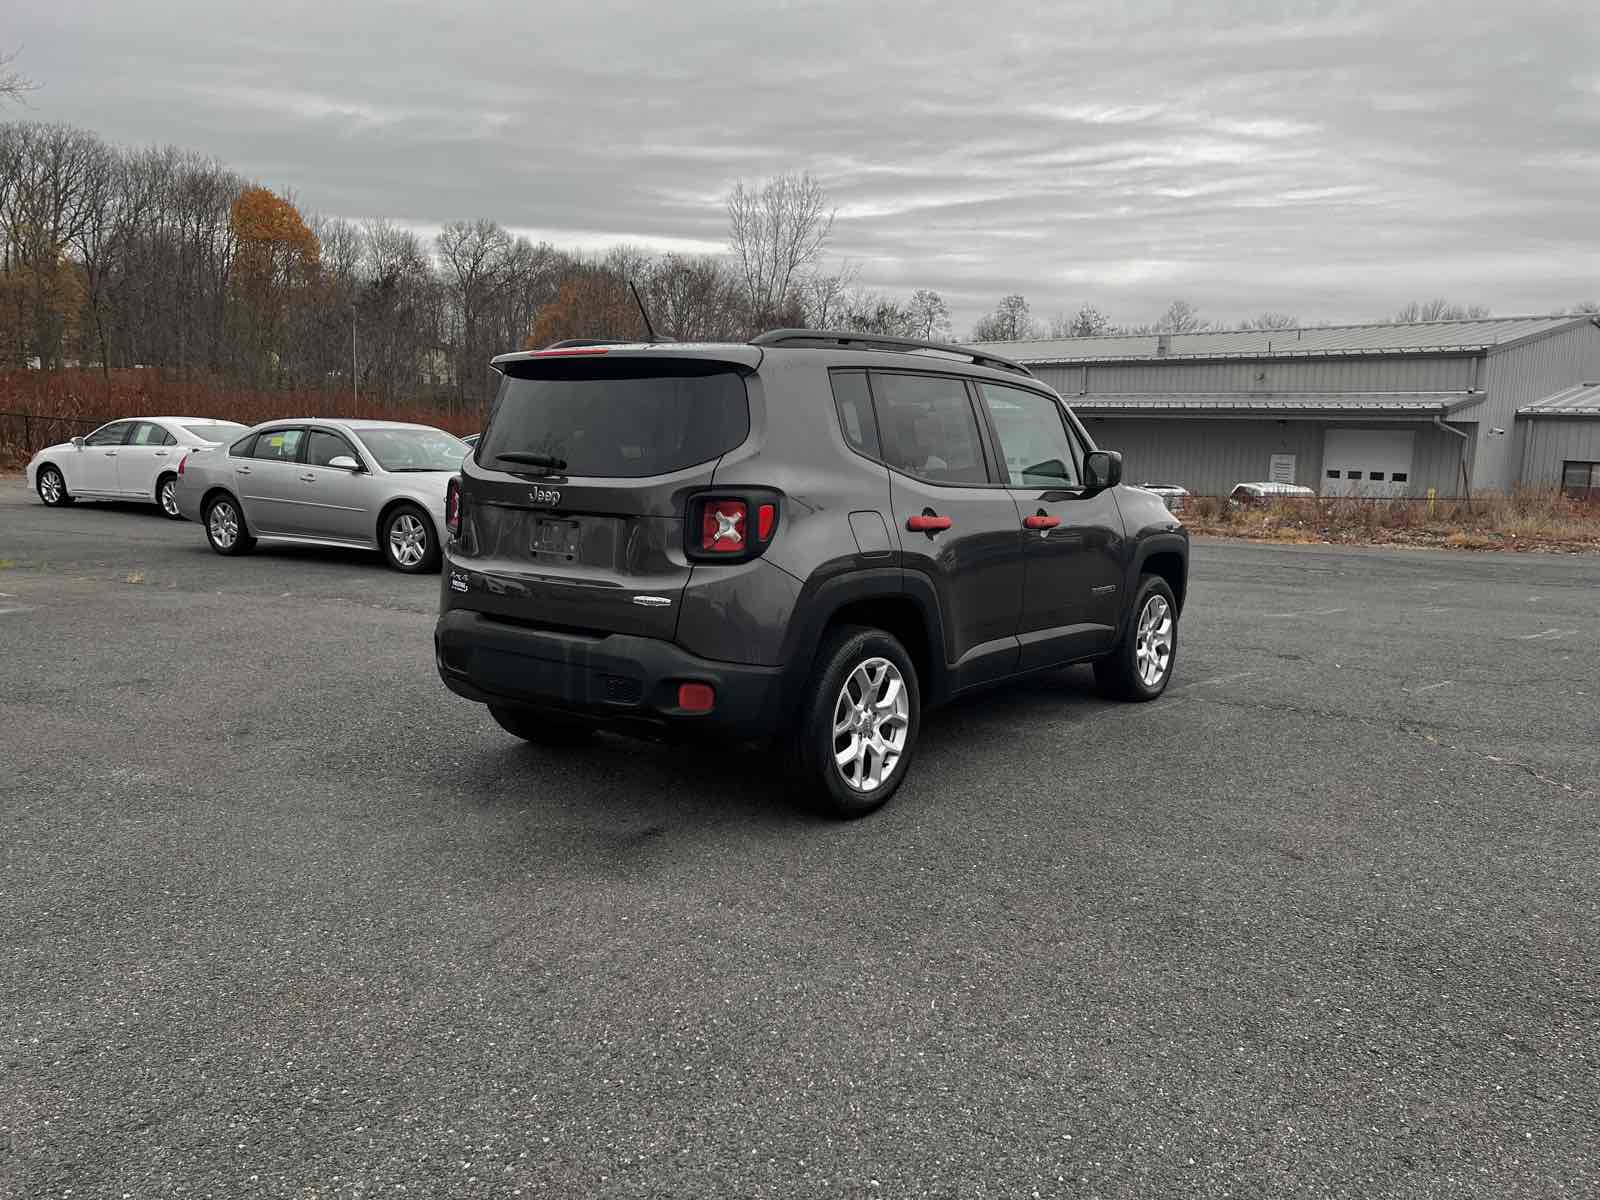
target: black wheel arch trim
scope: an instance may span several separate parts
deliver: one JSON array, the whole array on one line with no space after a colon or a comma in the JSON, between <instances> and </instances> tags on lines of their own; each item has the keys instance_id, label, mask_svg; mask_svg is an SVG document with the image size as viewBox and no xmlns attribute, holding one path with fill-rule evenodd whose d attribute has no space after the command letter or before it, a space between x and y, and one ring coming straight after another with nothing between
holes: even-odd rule
<instances>
[{"instance_id":1,"label":"black wheel arch trim","mask_svg":"<svg viewBox=\"0 0 1600 1200\"><path fill-rule=\"evenodd\" d=\"M1183 564L1183 587L1174 591L1180 618L1186 603L1190 545L1187 533L1178 532L1150 533L1140 538L1134 547L1125 592L1128 599L1120 620L1118 640L1124 635L1133 616L1133 601L1146 565L1150 558L1158 554L1167 553L1175 554Z\"/></svg>"},{"instance_id":2,"label":"black wheel arch trim","mask_svg":"<svg viewBox=\"0 0 1600 1200\"><path fill-rule=\"evenodd\" d=\"M804 585L785 634L780 661L784 663L783 703L786 711L793 711L812 675L824 630L843 608L862 601L883 599L909 602L920 614L927 640L926 677L920 681L924 708L940 701L947 693L949 672L945 660L944 631L936 593L931 581L921 574L894 566L855 568L823 578L814 577Z\"/></svg>"}]
</instances>

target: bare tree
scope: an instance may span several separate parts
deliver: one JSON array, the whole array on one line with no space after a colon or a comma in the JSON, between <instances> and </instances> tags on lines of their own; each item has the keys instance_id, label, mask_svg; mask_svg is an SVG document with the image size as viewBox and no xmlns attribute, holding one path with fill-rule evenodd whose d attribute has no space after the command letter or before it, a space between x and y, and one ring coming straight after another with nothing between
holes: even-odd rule
<instances>
[{"instance_id":1,"label":"bare tree","mask_svg":"<svg viewBox=\"0 0 1600 1200\"><path fill-rule=\"evenodd\" d=\"M736 337L741 323L736 282L723 262L710 256L692 257L668 254L657 263L640 289L658 334L682 341L702 341Z\"/></svg>"},{"instance_id":2,"label":"bare tree","mask_svg":"<svg viewBox=\"0 0 1600 1200\"><path fill-rule=\"evenodd\" d=\"M1273 311L1265 311L1252 318L1248 318L1240 324L1239 329L1266 331L1299 328L1301 323L1298 317L1290 314Z\"/></svg>"},{"instance_id":3,"label":"bare tree","mask_svg":"<svg viewBox=\"0 0 1600 1200\"><path fill-rule=\"evenodd\" d=\"M458 399L464 407L469 396L478 404L486 399L489 355L479 336L483 316L505 284L512 242L505 230L491 220L481 219L472 222L460 221L446 226L435 239L453 305L459 318L459 338L455 340L456 356L455 373Z\"/></svg>"},{"instance_id":4,"label":"bare tree","mask_svg":"<svg viewBox=\"0 0 1600 1200\"><path fill-rule=\"evenodd\" d=\"M952 335L950 311L946 302L938 292L931 289L924 288L914 291L908 308L912 318L912 335L925 340L949 340Z\"/></svg>"},{"instance_id":5,"label":"bare tree","mask_svg":"<svg viewBox=\"0 0 1600 1200\"><path fill-rule=\"evenodd\" d=\"M1186 300L1179 299L1174 301L1157 321L1154 330L1159 333L1187 333L1200 331L1210 327L1211 322L1200 317L1197 309Z\"/></svg>"},{"instance_id":6,"label":"bare tree","mask_svg":"<svg viewBox=\"0 0 1600 1200\"><path fill-rule=\"evenodd\" d=\"M798 299L796 286L821 255L831 233L836 210L830 208L822 185L808 173L780 175L753 189L738 181L726 201L730 225L729 242L736 264L753 325L773 324Z\"/></svg>"},{"instance_id":7,"label":"bare tree","mask_svg":"<svg viewBox=\"0 0 1600 1200\"><path fill-rule=\"evenodd\" d=\"M1399 323L1410 323L1453 320L1468 320L1486 318L1490 315L1489 307L1481 305L1461 305L1452 303L1441 296L1427 301L1409 303L1394 315L1393 320Z\"/></svg>"},{"instance_id":8,"label":"bare tree","mask_svg":"<svg viewBox=\"0 0 1600 1200\"><path fill-rule=\"evenodd\" d=\"M1032 318L1029 306L1024 296L1016 293L1002 298L996 309L982 318L975 324L971 336L974 341L1011 341L1028 339L1038 335L1039 327Z\"/></svg>"},{"instance_id":9,"label":"bare tree","mask_svg":"<svg viewBox=\"0 0 1600 1200\"><path fill-rule=\"evenodd\" d=\"M16 52L0 53L0 100L9 100L20 104L25 93L36 88L37 84L19 72L14 66L17 56Z\"/></svg>"},{"instance_id":10,"label":"bare tree","mask_svg":"<svg viewBox=\"0 0 1600 1200\"><path fill-rule=\"evenodd\" d=\"M1572 305L1568 311L1572 314L1578 315L1587 314L1600 314L1600 301L1592 300L1585 300Z\"/></svg>"},{"instance_id":11,"label":"bare tree","mask_svg":"<svg viewBox=\"0 0 1600 1200\"><path fill-rule=\"evenodd\" d=\"M1051 337L1076 337L1099 336L1116 332L1115 326L1109 317L1096 307L1086 303L1071 315L1061 314L1051 321Z\"/></svg>"}]
</instances>

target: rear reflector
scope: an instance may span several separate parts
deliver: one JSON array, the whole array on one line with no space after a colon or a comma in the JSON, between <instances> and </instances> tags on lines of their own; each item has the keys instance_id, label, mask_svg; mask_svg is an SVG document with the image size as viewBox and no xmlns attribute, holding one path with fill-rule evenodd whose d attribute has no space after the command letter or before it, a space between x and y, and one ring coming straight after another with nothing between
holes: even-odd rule
<instances>
[{"instance_id":1,"label":"rear reflector","mask_svg":"<svg viewBox=\"0 0 1600 1200\"><path fill-rule=\"evenodd\" d=\"M682 683L678 691L678 704L681 709L694 712L704 712L711 711L714 705L715 695L714 690L711 686L701 683Z\"/></svg>"},{"instance_id":2,"label":"rear reflector","mask_svg":"<svg viewBox=\"0 0 1600 1200\"><path fill-rule=\"evenodd\" d=\"M763 543L770 539L776 520L776 505L769 503L761 504L758 510L758 536Z\"/></svg>"},{"instance_id":3,"label":"rear reflector","mask_svg":"<svg viewBox=\"0 0 1600 1200\"><path fill-rule=\"evenodd\" d=\"M721 553L742 553L746 548L746 526L747 508L742 500L707 500L702 511L701 549L708 552Z\"/></svg>"}]
</instances>

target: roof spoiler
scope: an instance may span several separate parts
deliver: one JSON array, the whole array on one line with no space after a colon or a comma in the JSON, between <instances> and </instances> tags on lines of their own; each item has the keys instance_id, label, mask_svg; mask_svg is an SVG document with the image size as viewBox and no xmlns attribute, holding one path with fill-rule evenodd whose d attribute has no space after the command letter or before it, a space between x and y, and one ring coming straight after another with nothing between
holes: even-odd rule
<instances>
[{"instance_id":1,"label":"roof spoiler","mask_svg":"<svg viewBox=\"0 0 1600 1200\"><path fill-rule=\"evenodd\" d=\"M901 352L927 350L966 358L975 365L1008 371L1032 377L1032 372L1021 363L971 347L903 337L840 331L824 331L788 328L768 331L751 339L751 344L764 347L799 347L897 351Z\"/></svg>"}]
</instances>

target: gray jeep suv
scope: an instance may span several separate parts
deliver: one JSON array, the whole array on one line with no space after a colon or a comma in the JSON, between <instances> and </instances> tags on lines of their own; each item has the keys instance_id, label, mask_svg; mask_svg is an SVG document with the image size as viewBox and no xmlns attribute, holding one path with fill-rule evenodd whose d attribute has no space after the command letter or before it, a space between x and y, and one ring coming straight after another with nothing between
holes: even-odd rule
<instances>
[{"instance_id":1,"label":"gray jeep suv","mask_svg":"<svg viewBox=\"0 0 1600 1200\"><path fill-rule=\"evenodd\" d=\"M836 816L861 816L886 802L908 774L924 707L1021 675L1088 660L1103 690L1124 700L1154 700L1171 679L1188 573L1188 533L1154 494L1122 485L1120 456L1098 449L1056 393L1019 365L975 349L852 334L779 329L744 344L591 344L504 355L494 360L503 380L483 437L449 489L436 660L448 688L485 705L506 731L537 743L576 743L599 726L644 735L778 743L787 757L786 775L811 803Z\"/></svg>"}]
</instances>

